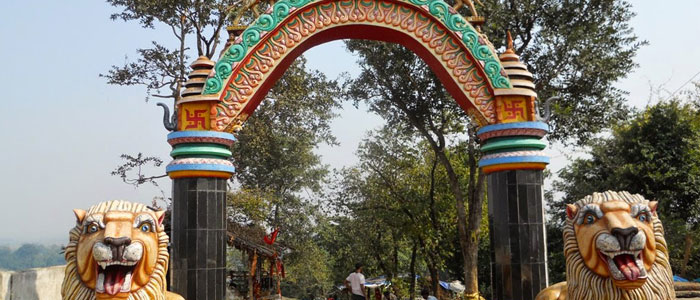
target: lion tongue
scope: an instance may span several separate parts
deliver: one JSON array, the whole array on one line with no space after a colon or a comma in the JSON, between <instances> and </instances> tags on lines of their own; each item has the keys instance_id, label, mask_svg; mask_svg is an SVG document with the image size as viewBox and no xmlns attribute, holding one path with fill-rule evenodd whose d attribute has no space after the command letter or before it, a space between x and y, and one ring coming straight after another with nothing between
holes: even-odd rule
<instances>
[{"instance_id":1,"label":"lion tongue","mask_svg":"<svg viewBox=\"0 0 700 300\"><path fill-rule=\"evenodd\" d=\"M637 280L640 274L639 268L636 264L632 255L625 254L619 255L614 257L614 261L617 266L627 279L633 281Z\"/></svg>"},{"instance_id":2,"label":"lion tongue","mask_svg":"<svg viewBox=\"0 0 700 300\"><path fill-rule=\"evenodd\" d=\"M108 294L113 296L120 292L125 279L126 274L126 270L118 267L106 272L105 276L104 289Z\"/></svg>"}]
</instances>

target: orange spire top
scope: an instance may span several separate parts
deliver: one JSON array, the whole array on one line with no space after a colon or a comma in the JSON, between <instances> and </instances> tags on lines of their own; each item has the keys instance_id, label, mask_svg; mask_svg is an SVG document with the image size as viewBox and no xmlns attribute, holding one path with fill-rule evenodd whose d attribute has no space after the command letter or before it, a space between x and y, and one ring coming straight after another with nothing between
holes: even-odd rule
<instances>
[{"instance_id":1,"label":"orange spire top","mask_svg":"<svg viewBox=\"0 0 700 300\"><path fill-rule=\"evenodd\" d=\"M499 57L501 61L519 61L519 56L515 53L513 40L510 31L507 31L506 34L507 37L506 42L506 48L505 52L500 55L500 57Z\"/></svg>"},{"instance_id":2,"label":"orange spire top","mask_svg":"<svg viewBox=\"0 0 700 300\"><path fill-rule=\"evenodd\" d=\"M512 37L510 31L507 31L507 49L505 50L509 51L514 52L514 49Z\"/></svg>"}]
</instances>

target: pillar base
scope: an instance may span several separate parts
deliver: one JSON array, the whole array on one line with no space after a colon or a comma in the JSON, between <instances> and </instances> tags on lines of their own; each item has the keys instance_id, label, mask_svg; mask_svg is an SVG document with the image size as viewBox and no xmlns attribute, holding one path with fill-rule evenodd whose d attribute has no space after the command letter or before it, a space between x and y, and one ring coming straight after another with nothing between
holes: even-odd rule
<instances>
[{"instance_id":1,"label":"pillar base","mask_svg":"<svg viewBox=\"0 0 700 300\"><path fill-rule=\"evenodd\" d=\"M220 300L225 299L226 285L226 243L227 239L226 220L226 201L227 179L221 178L181 178L173 180L172 235L171 276L171 290L181 295L186 299L211 300Z\"/></svg>"},{"instance_id":2,"label":"pillar base","mask_svg":"<svg viewBox=\"0 0 700 300\"><path fill-rule=\"evenodd\" d=\"M539 170L513 170L493 172L487 175L490 234L491 244L491 280L494 300L533 300L538 293L548 285L546 245L542 186L543 182L543 172Z\"/></svg>"}]
</instances>

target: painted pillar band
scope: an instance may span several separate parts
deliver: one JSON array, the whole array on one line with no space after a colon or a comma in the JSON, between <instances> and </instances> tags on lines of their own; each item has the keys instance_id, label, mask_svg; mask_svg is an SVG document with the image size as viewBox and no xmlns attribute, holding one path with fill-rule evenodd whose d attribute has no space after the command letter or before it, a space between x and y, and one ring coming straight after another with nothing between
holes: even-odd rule
<instances>
[{"instance_id":1,"label":"painted pillar band","mask_svg":"<svg viewBox=\"0 0 700 300\"><path fill-rule=\"evenodd\" d=\"M477 134L482 143L481 149L483 153L479 165L486 174L498 171L511 170L544 170L551 160L543 151L547 143L541 140L549 130L548 125L542 122L530 121L532 122L519 122L498 124L485 126L480 129Z\"/></svg>"},{"instance_id":2,"label":"painted pillar band","mask_svg":"<svg viewBox=\"0 0 700 300\"><path fill-rule=\"evenodd\" d=\"M230 148L236 140L232 134L212 131L177 131L168 134L168 141L173 147L171 155L174 159L165 169L171 179L184 178L201 177L224 178L230 178L235 171L235 168L230 160L231 154Z\"/></svg>"}]
</instances>

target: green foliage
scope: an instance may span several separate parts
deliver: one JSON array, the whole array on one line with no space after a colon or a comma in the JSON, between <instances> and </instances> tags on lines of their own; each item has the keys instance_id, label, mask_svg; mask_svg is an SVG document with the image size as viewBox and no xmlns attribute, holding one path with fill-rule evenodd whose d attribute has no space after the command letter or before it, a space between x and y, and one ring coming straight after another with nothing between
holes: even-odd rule
<instances>
[{"instance_id":1,"label":"green foliage","mask_svg":"<svg viewBox=\"0 0 700 300\"><path fill-rule=\"evenodd\" d=\"M281 196L289 195L299 192L303 189L309 189L314 192L319 191L321 181L327 172L326 167L321 164L320 159L313 151L320 143L335 144L335 140L330 131L330 122L335 115L333 110L340 107L336 100L339 94L339 88L336 81L331 81L318 71L310 72L305 69L306 60L302 56L292 64L284 75L271 90L241 131L236 134L238 141L233 149L233 159L236 165L236 179L243 187L260 189Z\"/></svg>"},{"instance_id":2,"label":"green foliage","mask_svg":"<svg viewBox=\"0 0 700 300\"><path fill-rule=\"evenodd\" d=\"M215 50L219 41L219 35L221 30L233 11L244 3L239 0L194 0L107 0L108 4L122 9L120 13L115 13L110 16L111 20L137 21L145 28L153 28L157 25L164 25L171 28L176 38L184 42L186 34L194 34L199 57L203 55L211 58L215 54Z\"/></svg>"},{"instance_id":3,"label":"green foliage","mask_svg":"<svg viewBox=\"0 0 700 300\"><path fill-rule=\"evenodd\" d=\"M125 162L121 165L120 165L110 173L113 176L119 176L124 183L137 187L142 184L149 182L155 186L159 187L157 183L153 179L164 177L167 175L151 177L146 177L143 172L143 167L160 167L163 162L160 158L151 156L145 156L140 152L135 156L124 154L120 156Z\"/></svg>"},{"instance_id":4,"label":"green foliage","mask_svg":"<svg viewBox=\"0 0 700 300\"><path fill-rule=\"evenodd\" d=\"M666 228L666 235L669 246L672 266L676 272L687 271L688 276L692 278L700 277L700 250L696 241L700 227L700 143L700 109L692 104L678 100L670 100L654 105L637 114L631 120L622 122L613 128L612 137L592 142L589 150L590 157L578 159L559 173L560 180L554 182L554 191L563 193L564 197L559 201L550 202L550 213L553 217L549 225L550 231L559 233L558 242L554 242L555 249L549 248L550 256L560 256L553 261L561 260L561 229L564 219L564 206L594 192L609 190L624 190L642 195L649 199L659 201L659 214ZM554 273L562 274L563 264L559 263L550 266ZM697 90L689 99L697 103L700 95ZM555 274L551 277L561 276Z\"/></svg>"},{"instance_id":5,"label":"green foliage","mask_svg":"<svg viewBox=\"0 0 700 300\"><path fill-rule=\"evenodd\" d=\"M156 95L162 97L168 97L160 94L162 89L166 88L173 94L179 91L181 81L184 80L184 74L181 74L183 68L181 63L189 58L186 55L182 56L179 50L172 50L153 41L153 48L147 48L137 49L138 59L134 62L127 62L122 66L114 66L105 74L100 74L99 76L107 79L108 84L128 86L138 85L145 86L147 90L147 95Z\"/></svg>"},{"instance_id":6,"label":"green foliage","mask_svg":"<svg viewBox=\"0 0 700 300\"><path fill-rule=\"evenodd\" d=\"M196 47L196 56L205 56L211 59L216 53L217 46L220 42L220 33L231 13L244 3L240 0L199 0L195 1L183 0L106 0L111 5L121 9L121 12L115 13L110 16L111 20L136 21L143 27L152 29L161 26L169 27L178 43L176 47L170 48L164 46L164 42L152 41L153 48L137 49L138 57L135 62L125 61L123 66L114 66L106 73L99 76L106 78L109 84L122 85L141 85L147 88L147 100L151 97L179 99L181 90L186 77L186 62L188 58L187 53L189 49L187 38L193 36Z\"/></svg>"},{"instance_id":7,"label":"green foliage","mask_svg":"<svg viewBox=\"0 0 700 300\"><path fill-rule=\"evenodd\" d=\"M362 71L358 77L347 82L345 97L356 102L365 102L370 110L384 118L388 126L394 133L385 139L421 140L434 156L434 169L438 164L444 169L448 185L446 192L453 196L457 222L457 233L462 259L465 284L469 293L477 292L478 287L477 272L479 232L481 223L483 196L483 175L476 166L479 154L474 135L474 125L464 126L469 123L468 117L444 88L436 76L425 63L412 52L398 45L384 43L353 40L345 42L348 49L359 54ZM430 256L431 261L429 265L434 277L436 268L442 265L436 256ZM438 285L433 281L433 291L437 293ZM466 140L463 134L467 131Z\"/></svg>"},{"instance_id":8,"label":"green foliage","mask_svg":"<svg viewBox=\"0 0 700 300\"><path fill-rule=\"evenodd\" d=\"M34 244L24 244L13 251L7 247L0 247L0 269L15 270L22 270L32 268L36 268L60 265L66 264L63 255L62 247L54 245L49 246Z\"/></svg>"},{"instance_id":9,"label":"green foliage","mask_svg":"<svg viewBox=\"0 0 700 300\"><path fill-rule=\"evenodd\" d=\"M464 132L463 124L468 123L466 115L446 91L438 79L426 64L411 51L398 45L385 43L356 40L350 40L345 43L349 50L360 55L360 63L362 67L362 71L359 77L348 82L346 88L346 97L356 103L365 102L369 105L370 111L379 115L385 119L389 126L398 128L406 135L416 135L416 130L426 130L444 134Z\"/></svg>"},{"instance_id":10,"label":"green foliage","mask_svg":"<svg viewBox=\"0 0 700 300\"><path fill-rule=\"evenodd\" d=\"M336 100L340 91L338 84L316 71L306 71L306 60L302 57L295 61L271 90L241 131L236 133L237 142L232 149L233 160L236 165L235 188L229 196L229 215L237 222L253 222L267 228L279 227L280 231L278 238L279 243L291 249L291 253L284 257L288 277L282 282L284 296L308 299L324 296L332 287L329 270L332 260L325 250L316 243L315 237L319 235L319 229L324 217L317 206L324 181L329 172L314 149L322 143L335 144L335 139L330 130L330 122L335 115L334 110L340 106Z\"/></svg>"},{"instance_id":11,"label":"green foliage","mask_svg":"<svg viewBox=\"0 0 700 300\"><path fill-rule=\"evenodd\" d=\"M405 297L410 297L410 281L412 271L424 278L439 276L439 280L462 279L463 269L455 219L454 199L445 169L438 163L434 152L428 144L413 136L404 134L399 128L388 125L379 130L369 133L360 146L358 152L359 164L338 172L335 184L333 207L342 215L332 219L335 225L326 227L321 236L321 243L333 257L340 258L335 261L333 279L340 283L352 269L354 262L362 262L366 265L365 273L371 276L385 275L398 285L397 292ZM460 155L449 155L454 165L459 167L459 172L465 172L466 165L459 161ZM418 250L414 264L415 268L411 269L412 252L414 247ZM423 280L424 287L430 287L431 281ZM450 147L449 153L459 150ZM449 274L446 278L443 271Z\"/></svg>"},{"instance_id":12,"label":"green foliage","mask_svg":"<svg viewBox=\"0 0 700 300\"><path fill-rule=\"evenodd\" d=\"M504 45L506 30L513 33L516 51L535 77L536 90L541 100L557 95L563 97L553 105L553 116L550 123L554 131L547 136L549 140L584 144L602 130L608 128L612 122L624 118L628 110L624 102L625 92L613 86L616 82L627 75L636 65L633 60L638 49L647 42L638 40L629 24L634 15L630 2L620 0L584 0L580 1L534 0L511 1L507 0L483 0L484 4L479 11L488 20L483 30L497 48Z\"/></svg>"},{"instance_id":13,"label":"green foliage","mask_svg":"<svg viewBox=\"0 0 700 300\"><path fill-rule=\"evenodd\" d=\"M268 199L274 199L274 194L257 189L240 188L232 191L228 194L227 205L231 208L227 216L234 221L242 224L250 222L259 223L266 221L274 205Z\"/></svg>"},{"instance_id":14,"label":"green foliage","mask_svg":"<svg viewBox=\"0 0 700 300\"><path fill-rule=\"evenodd\" d=\"M289 275L285 279L282 286L282 291L284 295L288 295L304 299L316 299L325 295L332 289L333 281L330 280L330 265L328 263L331 259L326 251L313 242L307 241L306 243L297 245L298 249L304 250L292 252L286 259L288 267L286 270Z\"/></svg>"}]
</instances>

